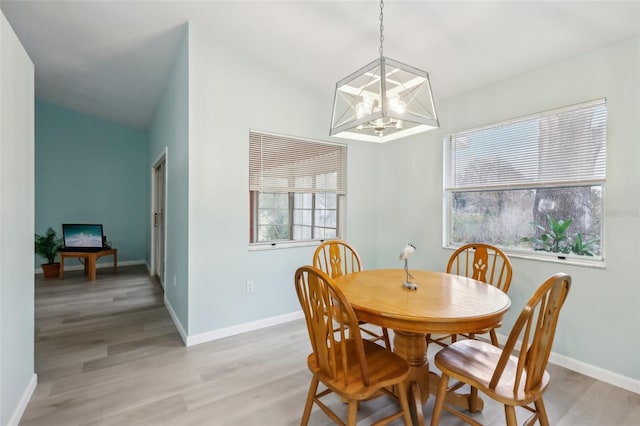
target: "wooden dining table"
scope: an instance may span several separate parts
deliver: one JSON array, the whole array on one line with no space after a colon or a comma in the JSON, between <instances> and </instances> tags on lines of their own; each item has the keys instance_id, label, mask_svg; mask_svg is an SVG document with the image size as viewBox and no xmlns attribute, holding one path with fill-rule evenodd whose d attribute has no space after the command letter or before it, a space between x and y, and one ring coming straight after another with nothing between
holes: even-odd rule
<instances>
[{"instance_id":1,"label":"wooden dining table","mask_svg":"<svg viewBox=\"0 0 640 426\"><path fill-rule=\"evenodd\" d=\"M419 425L425 424L423 407L431 393L436 393L439 378L438 374L428 369L426 334L450 334L469 333L498 326L511 304L510 299L504 292L486 283L462 276L433 271L411 270L412 282L418 287L414 290L405 288L406 274L403 269L381 269L357 272L337 277L335 281L348 299L360 320L394 330L393 350L407 361L410 367L408 387L412 407ZM446 399L459 406L468 407L468 395L450 393ZM476 409L482 410L484 404L479 400Z\"/></svg>"}]
</instances>

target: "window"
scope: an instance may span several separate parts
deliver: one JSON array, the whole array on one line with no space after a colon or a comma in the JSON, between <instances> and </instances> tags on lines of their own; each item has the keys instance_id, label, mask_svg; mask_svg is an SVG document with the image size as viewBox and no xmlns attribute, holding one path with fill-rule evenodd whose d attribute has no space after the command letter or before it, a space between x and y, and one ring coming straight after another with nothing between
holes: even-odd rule
<instances>
[{"instance_id":1,"label":"window","mask_svg":"<svg viewBox=\"0 0 640 426\"><path fill-rule=\"evenodd\" d=\"M346 192L346 170L347 150L346 145L323 142L250 131L250 142L249 189L250 193L250 243L272 243L290 241L308 241L339 237L341 233L341 218Z\"/></svg>"},{"instance_id":2,"label":"window","mask_svg":"<svg viewBox=\"0 0 640 426\"><path fill-rule=\"evenodd\" d=\"M445 166L444 190L447 219L444 244L451 247L474 241L489 243L513 251L536 253L563 259L573 257L603 259L602 235L603 217L603 194L606 175L606 100L602 99L449 135L445 140L444 158Z\"/></svg>"}]
</instances>

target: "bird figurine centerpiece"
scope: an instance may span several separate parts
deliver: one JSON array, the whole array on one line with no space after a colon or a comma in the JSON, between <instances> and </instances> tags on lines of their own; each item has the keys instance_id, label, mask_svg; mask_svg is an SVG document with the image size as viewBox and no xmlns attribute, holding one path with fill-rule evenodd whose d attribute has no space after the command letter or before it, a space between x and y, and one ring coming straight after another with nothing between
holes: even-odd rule
<instances>
[{"instance_id":1,"label":"bird figurine centerpiece","mask_svg":"<svg viewBox=\"0 0 640 426\"><path fill-rule=\"evenodd\" d=\"M417 290L417 285L409 280L414 278L410 273L408 269L408 260L412 255L415 252L416 248L412 243L408 243L404 248L400 255L399 260L404 260L404 268L406 275L406 279L404 283L403 282L403 287L412 290Z\"/></svg>"}]
</instances>

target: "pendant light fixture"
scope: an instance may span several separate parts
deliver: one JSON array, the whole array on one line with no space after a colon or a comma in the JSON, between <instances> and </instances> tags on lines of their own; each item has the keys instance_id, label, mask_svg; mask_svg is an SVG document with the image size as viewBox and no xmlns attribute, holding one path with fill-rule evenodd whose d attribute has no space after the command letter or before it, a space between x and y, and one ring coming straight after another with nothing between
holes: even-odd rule
<instances>
[{"instance_id":1,"label":"pendant light fixture","mask_svg":"<svg viewBox=\"0 0 640 426\"><path fill-rule=\"evenodd\" d=\"M383 18L384 0L380 1L380 37L379 58L343 79L336 84L330 136L381 143L433 129L439 126L428 73L421 70L383 56Z\"/></svg>"}]
</instances>

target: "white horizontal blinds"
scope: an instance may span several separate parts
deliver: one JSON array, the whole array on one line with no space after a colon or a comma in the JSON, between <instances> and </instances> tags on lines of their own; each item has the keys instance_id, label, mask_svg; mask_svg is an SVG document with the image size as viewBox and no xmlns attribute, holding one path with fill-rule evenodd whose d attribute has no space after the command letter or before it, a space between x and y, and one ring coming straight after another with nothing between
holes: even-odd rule
<instances>
[{"instance_id":1,"label":"white horizontal blinds","mask_svg":"<svg viewBox=\"0 0 640 426\"><path fill-rule=\"evenodd\" d=\"M330 143L251 131L250 140L249 186L251 191L272 192L303 192L307 193L326 192L341 194L346 194L347 145Z\"/></svg>"},{"instance_id":2,"label":"white horizontal blinds","mask_svg":"<svg viewBox=\"0 0 640 426\"><path fill-rule=\"evenodd\" d=\"M551 111L455 134L449 136L446 142L445 190L479 190L513 188L586 185L604 183L606 176L606 99L594 101Z\"/></svg>"}]
</instances>

